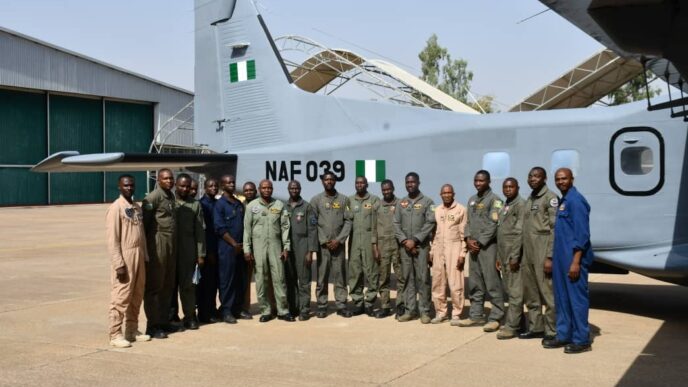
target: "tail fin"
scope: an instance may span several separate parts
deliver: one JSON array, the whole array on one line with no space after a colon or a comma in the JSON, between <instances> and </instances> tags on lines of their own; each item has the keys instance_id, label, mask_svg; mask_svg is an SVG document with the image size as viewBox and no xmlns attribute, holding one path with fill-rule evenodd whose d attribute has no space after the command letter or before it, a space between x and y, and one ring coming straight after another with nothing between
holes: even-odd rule
<instances>
[{"instance_id":1,"label":"tail fin","mask_svg":"<svg viewBox=\"0 0 688 387\"><path fill-rule=\"evenodd\" d=\"M281 143L285 139L279 124L275 107L286 98L285 94L295 92L290 85L292 79L253 1L247 0L195 0L195 104L194 123L197 143L208 144L216 151L225 152Z\"/></svg>"}]
</instances>

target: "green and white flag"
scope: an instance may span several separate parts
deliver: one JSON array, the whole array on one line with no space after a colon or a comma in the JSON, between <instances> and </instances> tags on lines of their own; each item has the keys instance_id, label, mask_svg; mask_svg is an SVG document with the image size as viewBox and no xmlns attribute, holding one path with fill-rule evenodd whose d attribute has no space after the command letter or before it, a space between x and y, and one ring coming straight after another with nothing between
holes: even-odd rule
<instances>
[{"instance_id":1,"label":"green and white flag","mask_svg":"<svg viewBox=\"0 0 688 387\"><path fill-rule=\"evenodd\" d=\"M234 63L230 63L229 67L230 73L230 82L232 83L255 79L256 75L255 60L249 60L247 61L238 62Z\"/></svg>"},{"instance_id":2,"label":"green and white flag","mask_svg":"<svg viewBox=\"0 0 688 387\"><path fill-rule=\"evenodd\" d=\"M365 176L369 182L382 182L385 178L385 160L356 160L356 176Z\"/></svg>"}]
</instances>

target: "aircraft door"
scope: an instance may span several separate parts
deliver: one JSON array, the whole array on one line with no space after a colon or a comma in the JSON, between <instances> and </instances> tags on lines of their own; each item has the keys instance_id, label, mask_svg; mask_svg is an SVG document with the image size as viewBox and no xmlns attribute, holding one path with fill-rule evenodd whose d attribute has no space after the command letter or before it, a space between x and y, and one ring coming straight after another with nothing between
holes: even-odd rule
<instances>
[{"instance_id":1,"label":"aircraft door","mask_svg":"<svg viewBox=\"0 0 688 387\"><path fill-rule=\"evenodd\" d=\"M664 183L664 142L660 133L655 129L648 127L629 127L618 131L611 137L610 152L610 182L613 188L622 195L633 196L647 196L652 195L660 190Z\"/></svg>"}]
</instances>

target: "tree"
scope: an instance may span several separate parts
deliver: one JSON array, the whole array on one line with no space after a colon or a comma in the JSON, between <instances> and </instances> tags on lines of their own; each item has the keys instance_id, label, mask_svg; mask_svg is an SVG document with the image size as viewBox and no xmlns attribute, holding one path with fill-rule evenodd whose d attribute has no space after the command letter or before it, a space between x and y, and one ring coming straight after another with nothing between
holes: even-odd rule
<instances>
[{"instance_id":1,"label":"tree","mask_svg":"<svg viewBox=\"0 0 688 387\"><path fill-rule=\"evenodd\" d=\"M427 41L425 48L420 52L418 56L421 62L422 80L460 101L470 106L479 111L491 112L494 110L492 106L493 96L487 96L481 97L478 101L483 109L478 108L474 101L469 100L469 91L473 76L472 72L467 69L467 61L460 59L452 59L447 49L439 45L437 35L433 33Z\"/></svg>"},{"instance_id":2,"label":"tree","mask_svg":"<svg viewBox=\"0 0 688 387\"><path fill-rule=\"evenodd\" d=\"M645 74L641 73L629 81L621 87L613 91L606 96L608 106L620 105L631 102L642 100L646 98L645 83L645 77L651 78L655 76L650 72L646 70ZM658 88L649 87L649 94L650 98L659 94L662 91Z\"/></svg>"}]
</instances>

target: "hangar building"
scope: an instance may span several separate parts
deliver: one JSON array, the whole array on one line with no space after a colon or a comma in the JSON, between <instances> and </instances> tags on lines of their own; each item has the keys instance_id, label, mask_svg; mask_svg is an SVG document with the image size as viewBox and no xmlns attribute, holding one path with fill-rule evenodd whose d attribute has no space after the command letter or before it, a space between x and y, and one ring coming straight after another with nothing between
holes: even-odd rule
<instances>
[{"instance_id":1,"label":"hangar building","mask_svg":"<svg viewBox=\"0 0 688 387\"><path fill-rule=\"evenodd\" d=\"M0 27L0 165L0 179L2 186L0 193L0 206L107 202L117 197L116 173L33 173L29 168L50 154L60 151L73 150L83 153L117 152L149 152L154 138L161 128L177 118L178 113L192 106L193 93L7 29ZM193 133L189 130L165 133L165 143L186 146L193 145ZM136 173L138 198L145 192L146 173Z\"/></svg>"}]
</instances>

